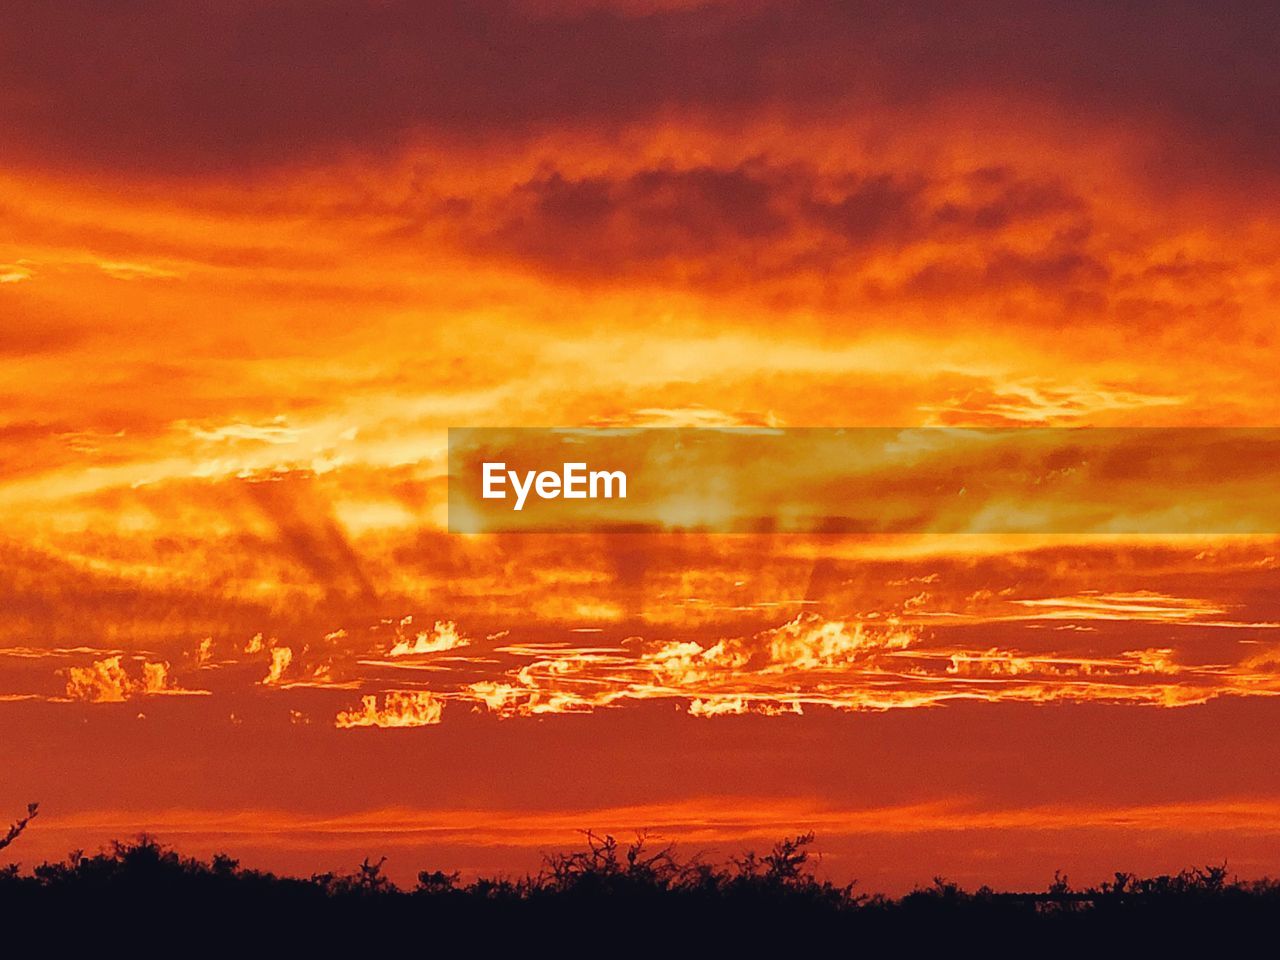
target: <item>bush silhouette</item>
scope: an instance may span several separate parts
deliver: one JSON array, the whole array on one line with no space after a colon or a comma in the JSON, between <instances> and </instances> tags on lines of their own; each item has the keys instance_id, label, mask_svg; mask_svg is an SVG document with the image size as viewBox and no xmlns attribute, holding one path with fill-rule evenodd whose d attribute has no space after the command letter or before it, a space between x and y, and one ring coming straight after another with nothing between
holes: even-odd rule
<instances>
[{"instance_id":1,"label":"bush silhouette","mask_svg":"<svg viewBox=\"0 0 1280 960\"><path fill-rule=\"evenodd\" d=\"M112 844L92 856L76 850L62 861L41 863L25 873L14 866L0 872L0 929L59 930L69 916L83 930L127 928L174 949L193 942L217 951L274 946L293 952L430 945L494 949L535 943L567 953L607 951L627 955L700 949L755 953L809 950L833 944L856 950L935 948L961 943L980 944L989 952L1055 952L1106 943L1110 952L1124 946L1144 952L1159 944L1222 948L1234 937L1266 937L1280 925L1280 883L1231 879L1223 865L1144 879L1124 872L1095 888L1076 890L1059 874L1043 893L968 891L943 878L899 898L857 893L854 885L837 886L814 875L812 833L783 839L762 856L751 851L722 863L681 857L672 845L655 846L643 834L628 846L588 831L583 849L547 855L539 872L521 877L481 877L463 882L458 872L422 871L413 889L399 889L384 873L385 860L364 860L352 873L286 877L243 867L225 854L205 860L183 856L148 836ZM8 831L11 844L35 813Z\"/></svg>"}]
</instances>

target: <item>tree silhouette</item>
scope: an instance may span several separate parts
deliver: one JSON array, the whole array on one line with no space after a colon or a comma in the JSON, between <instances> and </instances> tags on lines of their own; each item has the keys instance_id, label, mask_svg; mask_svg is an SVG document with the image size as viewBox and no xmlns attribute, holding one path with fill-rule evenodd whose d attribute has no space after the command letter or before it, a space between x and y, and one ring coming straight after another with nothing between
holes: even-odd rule
<instances>
[{"instance_id":1,"label":"tree silhouette","mask_svg":"<svg viewBox=\"0 0 1280 960\"><path fill-rule=\"evenodd\" d=\"M111 844L92 856L76 850L63 861L40 863L25 874L15 865L0 870L0 932L23 925L48 932L72 917L86 929L108 929L145 903L148 930L163 944L192 942L224 952L268 944L301 955L367 950L372 930L385 946L421 948L427 933L434 948L519 949L533 943L597 949L604 943L624 957L671 952L668 937L679 931L681 951L735 955L791 955L831 946L858 955L952 950L961 941L994 952L1078 953L1102 943L1129 944L1135 956L1150 955L1160 947L1183 956L1196 944L1221 956L1234 936L1245 943L1272 935L1280 918L1280 881L1234 879L1222 865L1145 878L1124 872L1095 887L1076 888L1058 873L1042 892L971 891L943 877L900 897L867 896L814 875L813 834L784 838L763 855L750 852L720 863L680 856L673 845L653 845L643 833L630 845L588 830L584 848L546 856L539 872L519 878L481 877L464 881L458 872L423 870L414 889L400 889L383 871L384 859L366 858L351 872L293 878L247 868L229 856L187 858L147 836ZM8 846L36 813L34 804L3 840Z\"/></svg>"}]
</instances>

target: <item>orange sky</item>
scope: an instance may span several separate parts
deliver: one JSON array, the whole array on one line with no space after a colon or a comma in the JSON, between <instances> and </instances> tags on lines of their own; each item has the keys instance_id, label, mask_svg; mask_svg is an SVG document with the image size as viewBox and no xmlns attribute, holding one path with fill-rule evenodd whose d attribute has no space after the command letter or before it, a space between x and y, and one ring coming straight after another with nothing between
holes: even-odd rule
<instances>
[{"instance_id":1,"label":"orange sky","mask_svg":"<svg viewBox=\"0 0 1280 960\"><path fill-rule=\"evenodd\" d=\"M655 832L721 852L813 827L832 875L896 891L941 873L971 884L1041 885L1060 867L1085 879L1220 860L1249 875L1280 871L1280 704L1280 538L1255 535L968 536L450 535L445 527L448 426L1275 426L1280 233L1274 14L1249 5L925 4L906 12L875 4L610 0L486 0L464 5L381 3L14 4L0 44L0 813L38 798L43 812L14 855L48 857L147 828L195 853L223 847L253 863L311 872L386 853L400 879L425 866L522 871L587 828Z\"/></svg>"}]
</instances>

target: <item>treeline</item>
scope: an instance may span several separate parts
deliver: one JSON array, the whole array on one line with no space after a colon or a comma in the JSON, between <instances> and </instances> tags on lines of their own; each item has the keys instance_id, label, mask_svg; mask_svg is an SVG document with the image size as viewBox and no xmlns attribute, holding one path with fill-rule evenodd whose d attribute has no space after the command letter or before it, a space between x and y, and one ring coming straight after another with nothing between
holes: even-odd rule
<instances>
[{"instance_id":1,"label":"treeline","mask_svg":"<svg viewBox=\"0 0 1280 960\"><path fill-rule=\"evenodd\" d=\"M455 873L423 870L413 888L398 888L384 873L382 861L366 861L350 874L318 874L302 879L245 868L225 854L204 860L183 856L145 836L89 856L81 852L24 871L14 864L0 871L0 932L33 929L61 939L108 934L140 948L257 951L268 946L321 951L443 945L496 949L535 944L569 953L662 953L706 948L747 952L837 948L842 953L892 945L932 947L964 942L998 951L1050 953L1092 947L1143 949L1158 943L1186 949L1195 941L1219 950L1242 937L1273 937L1280 929L1280 882L1234 880L1222 866L1148 878L1122 874L1099 886L1076 890L1061 876L1040 893L968 891L942 879L898 898L859 892L856 885L839 886L815 876L811 833L780 841L766 854L747 853L718 864L679 856L674 848L587 834L584 849L548 856L536 875L463 880Z\"/></svg>"}]
</instances>

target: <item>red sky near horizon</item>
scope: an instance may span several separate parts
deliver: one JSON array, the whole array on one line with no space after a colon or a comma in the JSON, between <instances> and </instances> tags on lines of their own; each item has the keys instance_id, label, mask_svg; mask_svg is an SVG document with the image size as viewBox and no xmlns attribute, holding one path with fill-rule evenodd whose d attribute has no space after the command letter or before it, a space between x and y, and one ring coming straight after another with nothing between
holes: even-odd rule
<instances>
[{"instance_id":1,"label":"red sky near horizon","mask_svg":"<svg viewBox=\"0 0 1280 960\"><path fill-rule=\"evenodd\" d=\"M447 532L446 431L451 426L1277 426L1280 97L1274 68L1280 13L1252 4L853 3L690 0L479 0L467 4L376 2L73 3L7 3L0 52L0 818L39 799L42 814L9 853L28 862L147 830L191 854L224 849L250 864L308 873L383 855L399 880L429 868L524 872L586 830L652 833L721 854L813 828L831 876L894 892L941 874L969 885L1040 887L1060 868L1081 881L1224 861L1243 876L1280 873L1280 538L1256 535L454 535Z\"/></svg>"}]
</instances>

